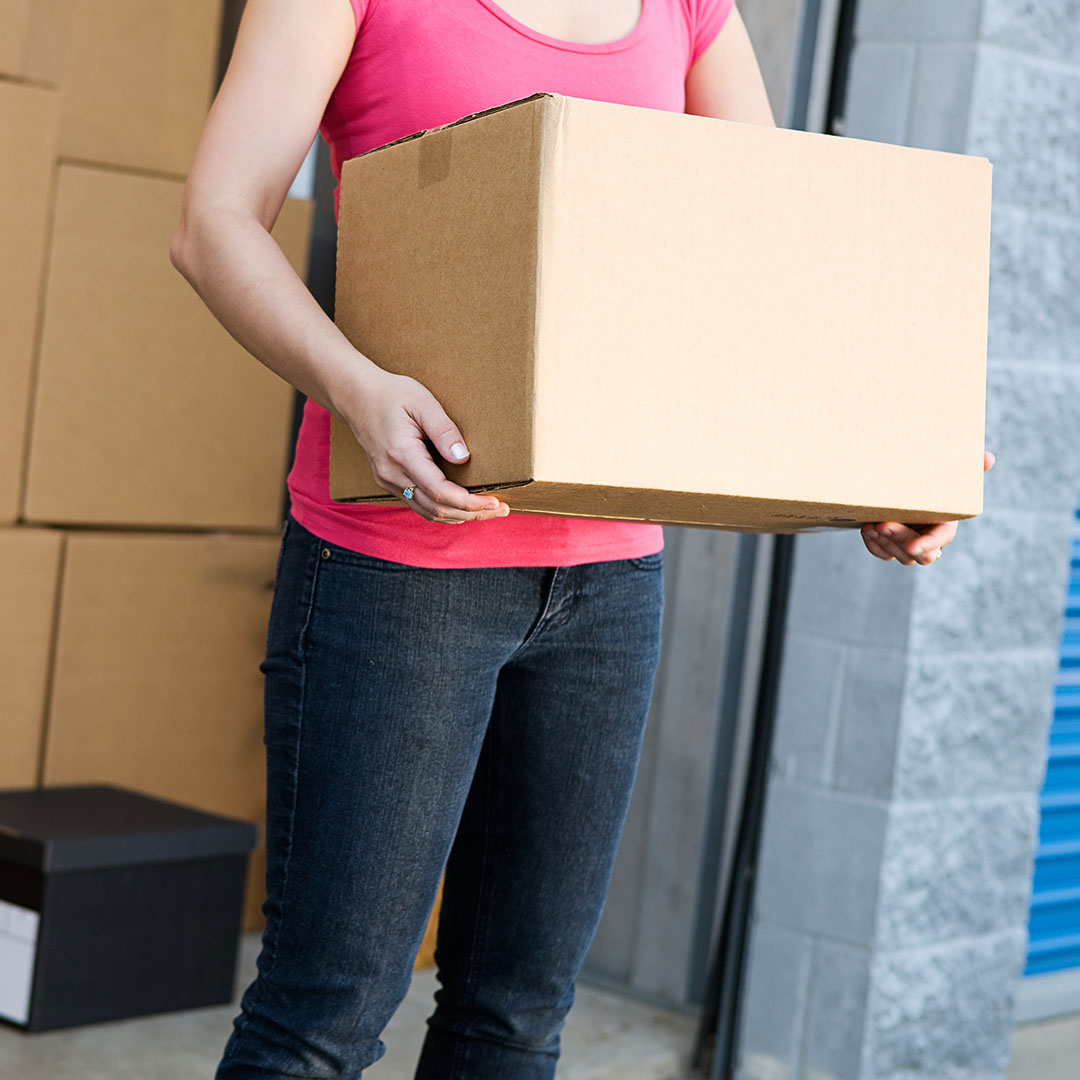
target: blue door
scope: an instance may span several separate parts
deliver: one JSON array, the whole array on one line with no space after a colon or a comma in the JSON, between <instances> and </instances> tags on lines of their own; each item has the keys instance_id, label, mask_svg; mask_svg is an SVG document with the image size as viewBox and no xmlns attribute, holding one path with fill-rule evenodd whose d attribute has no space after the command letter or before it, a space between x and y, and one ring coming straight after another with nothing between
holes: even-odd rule
<instances>
[{"instance_id":1,"label":"blue door","mask_svg":"<svg viewBox=\"0 0 1080 1080\"><path fill-rule=\"evenodd\" d=\"M1071 553L1071 572L1067 594L1058 676L1055 688L1053 721L1050 728L1047 772L1041 796L1040 839L1036 855L1029 929L1029 946L1024 975L1040 975L1074 969L1080 974L1080 512L1078 508Z\"/></svg>"}]
</instances>

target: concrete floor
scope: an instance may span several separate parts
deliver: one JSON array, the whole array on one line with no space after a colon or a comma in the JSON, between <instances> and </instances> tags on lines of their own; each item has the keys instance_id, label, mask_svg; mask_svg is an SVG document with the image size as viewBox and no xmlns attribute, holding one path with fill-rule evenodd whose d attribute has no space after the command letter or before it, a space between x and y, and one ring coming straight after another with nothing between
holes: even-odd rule
<instances>
[{"instance_id":1,"label":"concrete floor","mask_svg":"<svg viewBox=\"0 0 1080 1080\"><path fill-rule=\"evenodd\" d=\"M211 1080L236 1014L240 992L255 976L259 939L255 933L243 937L234 1004L30 1035L8 1025L0 1025L0 1076L5 1080ZM579 983L575 1003L567 1020L558 1075L561 1080L668 1080L680 1073L684 1055L691 1044L695 1028L694 1016L649 1006L629 998ZM437 983L432 970L416 974L411 989L383 1036L387 1055L364 1073L365 1080L411 1080Z\"/></svg>"},{"instance_id":2,"label":"concrete floor","mask_svg":"<svg viewBox=\"0 0 1080 1080\"><path fill-rule=\"evenodd\" d=\"M0 1024L0 1076L7 1080L210 1080L235 1016L240 992L254 976L259 936L251 933L243 937L235 1000L229 1005L32 1035ZM612 992L579 983L576 1001L566 1024L559 1080L676 1080L687 1075L685 1056L694 1036L695 1018L684 1013L656 1008ZM1076 1080L1080 1075L1080 1016L1027 1025L1017 1028L1007 1080ZM436 982L432 971L416 974L411 989L383 1036L388 1048L385 1057L365 1072L365 1080L411 1080Z\"/></svg>"},{"instance_id":3,"label":"concrete floor","mask_svg":"<svg viewBox=\"0 0 1080 1080\"><path fill-rule=\"evenodd\" d=\"M1023 1025L1017 1028L1014 1034L1012 1059L1008 1073L1008 1080L1076 1080L1080 1075L1080 1015L1067 1018Z\"/></svg>"}]
</instances>

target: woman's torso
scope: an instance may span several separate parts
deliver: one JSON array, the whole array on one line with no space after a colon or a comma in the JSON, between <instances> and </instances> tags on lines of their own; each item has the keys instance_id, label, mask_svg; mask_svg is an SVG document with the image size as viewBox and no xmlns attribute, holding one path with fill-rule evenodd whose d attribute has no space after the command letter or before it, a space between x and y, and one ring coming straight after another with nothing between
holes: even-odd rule
<instances>
[{"instance_id":1,"label":"woman's torso","mask_svg":"<svg viewBox=\"0 0 1080 1080\"><path fill-rule=\"evenodd\" d=\"M733 0L641 0L640 15L627 34L615 40L595 42L562 40L530 27L491 0L352 0L359 28L351 56L326 109L320 129L330 147L333 172L339 178L342 161L399 138L540 91L671 111L684 111L684 82L691 63L721 26ZM328 495L329 412L308 399L288 481L293 515L310 531L351 550L413 565L438 567L556 565L648 555L662 548L662 532L657 525L518 514L459 527L430 523L403 506L335 504ZM593 30L600 24L560 23ZM524 14L530 5L519 2L514 9Z\"/></svg>"}]
</instances>

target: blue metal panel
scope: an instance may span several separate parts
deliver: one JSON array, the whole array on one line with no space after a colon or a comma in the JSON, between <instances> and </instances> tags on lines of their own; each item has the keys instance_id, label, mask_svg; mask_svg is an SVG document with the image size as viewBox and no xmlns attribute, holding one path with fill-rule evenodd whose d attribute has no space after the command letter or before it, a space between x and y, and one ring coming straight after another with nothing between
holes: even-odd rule
<instances>
[{"instance_id":1,"label":"blue metal panel","mask_svg":"<svg viewBox=\"0 0 1080 1080\"><path fill-rule=\"evenodd\" d=\"M1058 676L1054 696L1054 713L1049 735L1049 755L1043 789L1040 796L1041 814L1039 846L1036 855L1029 928L1029 942L1025 976L1080 968L1080 508L1072 546L1071 571L1067 593Z\"/></svg>"}]
</instances>

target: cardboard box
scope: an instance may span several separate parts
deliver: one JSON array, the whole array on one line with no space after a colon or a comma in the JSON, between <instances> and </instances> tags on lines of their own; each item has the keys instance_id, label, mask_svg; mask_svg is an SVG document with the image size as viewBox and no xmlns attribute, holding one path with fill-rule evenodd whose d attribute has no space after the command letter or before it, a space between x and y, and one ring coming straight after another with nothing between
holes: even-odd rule
<instances>
[{"instance_id":1,"label":"cardboard box","mask_svg":"<svg viewBox=\"0 0 1080 1080\"><path fill-rule=\"evenodd\" d=\"M64 158L186 175L214 93L223 0L15 0L0 12L0 72L60 86L63 92L60 153Z\"/></svg>"},{"instance_id":2,"label":"cardboard box","mask_svg":"<svg viewBox=\"0 0 1080 1080\"><path fill-rule=\"evenodd\" d=\"M50 660L63 537L59 531L18 527L0 529L0 746L0 787L25 786L37 783Z\"/></svg>"},{"instance_id":3,"label":"cardboard box","mask_svg":"<svg viewBox=\"0 0 1080 1080\"><path fill-rule=\"evenodd\" d=\"M261 672L279 539L218 534L155 534L80 531L68 534L42 780L45 785L99 782L113 783L262 825L265 820L265 758ZM263 921L260 908L265 895L265 841L261 836L248 869L245 928L258 930Z\"/></svg>"},{"instance_id":4,"label":"cardboard box","mask_svg":"<svg viewBox=\"0 0 1080 1080\"><path fill-rule=\"evenodd\" d=\"M255 840L255 826L105 784L0 791L0 1018L31 1033L173 1011L232 1002L247 855Z\"/></svg>"},{"instance_id":5,"label":"cardboard box","mask_svg":"<svg viewBox=\"0 0 1080 1080\"><path fill-rule=\"evenodd\" d=\"M18 77L24 73L25 56L30 30L33 0L5 0L0 6L0 75Z\"/></svg>"},{"instance_id":6,"label":"cardboard box","mask_svg":"<svg viewBox=\"0 0 1080 1080\"><path fill-rule=\"evenodd\" d=\"M253 357L229 335L170 263L168 247L179 218L183 182L68 164L60 168L23 517L38 522L244 529L278 529L291 431L294 389ZM302 279L305 275L312 206L307 200L287 200L273 233Z\"/></svg>"},{"instance_id":7,"label":"cardboard box","mask_svg":"<svg viewBox=\"0 0 1080 1080\"><path fill-rule=\"evenodd\" d=\"M34 346L37 327L57 139L58 96L48 89L0 81L0 524L14 522L17 516L29 414ZM0 43L3 39L4 19L0 16Z\"/></svg>"},{"instance_id":8,"label":"cardboard box","mask_svg":"<svg viewBox=\"0 0 1080 1080\"><path fill-rule=\"evenodd\" d=\"M345 335L377 364L425 383L460 426L473 454L467 466L444 466L452 479L476 490L500 489L513 510L785 532L889 519L915 523L966 518L981 512L991 168L984 159L721 121L715 119L541 93L367 153L343 165L336 317ZM330 496L342 502L384 501L346 424L333 417Z\"/></svg>"}]
</instances>

